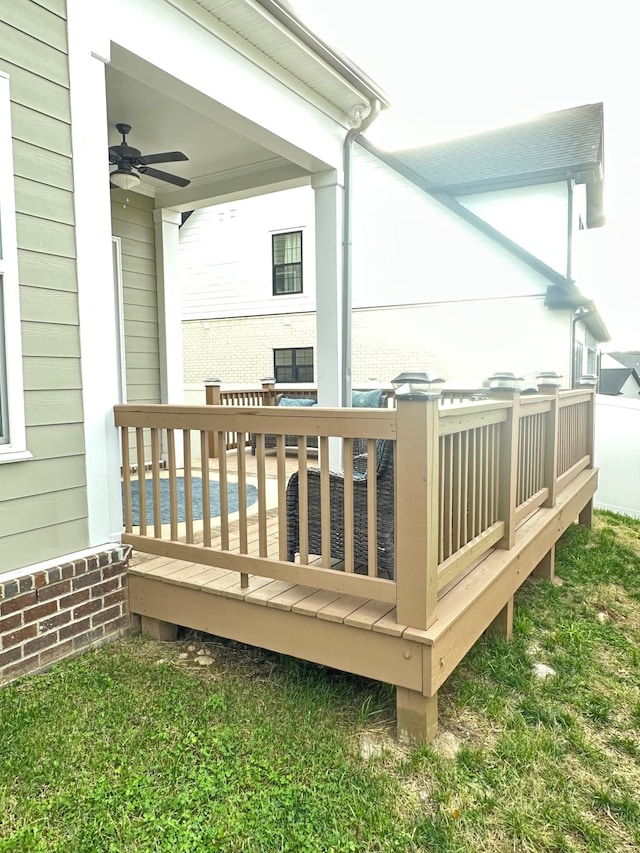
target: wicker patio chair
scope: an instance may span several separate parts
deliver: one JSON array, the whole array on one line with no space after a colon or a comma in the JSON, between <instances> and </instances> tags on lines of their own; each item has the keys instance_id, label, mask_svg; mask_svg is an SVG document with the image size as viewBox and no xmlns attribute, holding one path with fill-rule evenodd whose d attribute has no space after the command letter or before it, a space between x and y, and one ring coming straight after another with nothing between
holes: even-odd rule
<instances>
[{"instance_id":1,"label":"wicker patio chair","mask_svg":"<svg viewBox=\"0 0 640 853\"><path fill-rule=\"evenodd\" d=\"M377 497L377 549L378 577L394 579L394 442L390 440L378 440L376 451ZM368 564L367 468L367 454L354 458L353 502L354 506L354 556L356 567ZM330 472L330 505L331 557L342 561L345 557L344 538L344 473ZM320 469L310 467L307 471L308 495L308 549L310 554L321 554L321 528ZM295 472L288 481L286 494L288 559L293 562L300 546L299 527L300 522L299 505L299 472Z\"/></svg>"}]
</instances>

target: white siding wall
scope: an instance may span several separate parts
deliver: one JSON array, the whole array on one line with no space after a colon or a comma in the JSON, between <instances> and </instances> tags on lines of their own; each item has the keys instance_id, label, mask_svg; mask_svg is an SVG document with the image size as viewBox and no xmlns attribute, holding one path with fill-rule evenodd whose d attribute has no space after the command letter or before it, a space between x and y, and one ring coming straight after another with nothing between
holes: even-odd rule
<instances>
[{"instance_id":1,"label":"white siding wall","mask_svg":"<svg viewBox=\"0 0 640 853\"><path fill-rule=\"evenodd\" d=\"M359 307L379 306L392 304L433 303L471 299L487 299L540 294L545 293L548 282L490 238L484 235L369 153L356 147L354 159L353 222L353 305Z\"/></svg>"},{"instance_id":2,"label":"white siding wall","mask_svg":"<svg viewBox=\"0 0 640 853\"><path fill-rule=\"evenodd\" d=\"M525 300L502 300L403 306L392 308L355 309L353 313L352 354L353 383L366 383L372 376L386 384L402 370L414 369L436 371L453 385L480 385L485 378L498 370L510 370L529 377L542 370L555 370L565 376L564 385L569 383L569 343L566 318L562 312L552 313L545 309L541 297ZM215 375L226 383L251 383L273 373L273 347L316 346L315 315L310 313L295 315L269 316L184 322L183 329L186 383L197 383Z\"/></svg>"},{"instance_id":3,"label":"white siding wall","mask_svg":"<svg viewBox=\"0 0 640 853\"><path fill-rule=\"evenodd\" d=\"M567 312L550 312L543 305L549 281L367 152L355 146L353 176L353 382L366 382L372 375L386 382L405 368L437 370L451 383L477 384L499 368L529 375L541 370L554 370L570 381L570 322ZM273 372L273 348L316 346L313 239L313 190L305 187L196 211L180 229L180 253L183 299L185 381L197 383L212 375L226 382L252 382ZM301 296L273 297L271 278L271 232L303 229L304 292ZM539 195L542 233L552 218L563 241L566 234L566 200L553 193ZM554 199L559 210L554 218L549 216L548 206Z\"/></svg>"},{"instance_id":4,"label":"white siding wall","mask_svg":"<svg viewBox=\"0 0 640 853\"><path fill-rule=\"evenodd\" d=\"M567 266L567 229L568 195L566 182L555 183L472 195L460 198L459 201L476 214L561 274L565 274ZM585 198L583 189L578 188L574 195L574 225L577 232L577 218L580 211L585 219Z\"/></svg>"},{"instance_id":5,"label":"white siding wall","mask_svg":"<svg viewBox=\"0 0 640 853\"><path fill-rule=\"evenodd\" d=\"M624 384L620 392L622 396L632 399L637 400L639 399L640 390L637 383L636 379L631 375Z\"/></svg>"},{"instance_id":6,"label":"white siding wall","mask_svg":"<svg viewBox=\"0 0 640 853\"><path fill-rule=\"evenodd\" d=\"M183 313L183 320L240 316L252 316L278 312L295 312L315 310L315 255L313 190L307 186L211 207L195 211L180 229L180 261ZM272 296L272 233L298 230L303 231L303 294Z\"/></svg>"}]
</instances>

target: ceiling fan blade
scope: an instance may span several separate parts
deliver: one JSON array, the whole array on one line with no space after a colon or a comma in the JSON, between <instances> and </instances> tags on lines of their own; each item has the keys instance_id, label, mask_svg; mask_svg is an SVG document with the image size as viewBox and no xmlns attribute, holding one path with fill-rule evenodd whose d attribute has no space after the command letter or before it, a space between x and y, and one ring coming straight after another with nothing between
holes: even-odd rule
<instances>
[{"instance_id":1,"label":"ceiling fan blade","mask_svg":"<svg viewBox=\"0 0 640 853\"><path fill-rule=\"evenodd\" d=\"M142 174L162 180L180 187L185 187L190 184L190 180L152 168L148 168L143 165L138 168L138 171Z\"/></svg>"},{"instance_id":2,"label":"ceiling fan blade","mask_svg":"<svg viewBox=\"0 0 640 853\"><path fill-rule=\"evenodd\" d=\"M183 152L177 151L171 151L173 152L155 153L157 154L144 155L139 158L139 164L147 164L171 162L184 161L188 160L188 158Z\"/></svg>"},{"instance_id":3,"label":"ceiling fan blade","mask_svg":"<svg viewBox=\"0 0 640 853\"><path fill-rule=\"evenodd\" d=\"M117 153L114 150L113 152L110 148L109 153L109 163L112 164L116 164L122 161L122 157Z\"/></svg>"}]
</instances>

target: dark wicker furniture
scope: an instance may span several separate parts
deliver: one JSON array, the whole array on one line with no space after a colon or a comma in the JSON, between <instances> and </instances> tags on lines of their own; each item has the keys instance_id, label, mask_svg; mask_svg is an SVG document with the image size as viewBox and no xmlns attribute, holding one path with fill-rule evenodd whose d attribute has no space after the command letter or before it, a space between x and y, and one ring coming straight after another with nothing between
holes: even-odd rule
<instances>
[{"instance_id":1,"label":"dark wicker furniture","mask_svg":"<svg viewBox=\"0 0 640 853\"><path fill-rule=\"evenodd\" d=\"M393 579L394 573L394 441L381 439L377 443L376 462L377 484L377 560L379 577ZM356 567L368 564L367 468L367 455L354 458L354 555ZM338 560L344 559L344 474L330 472L330 501L331 557ZM308 495L308 541L310 554L321 554L321 525L320 470L316 468L307 469ZM291 476L287 486L286 498L287 520L287 543L288 559L293 562L300 546L299 527L299 472Z\"/></svg>"}]
</instances>

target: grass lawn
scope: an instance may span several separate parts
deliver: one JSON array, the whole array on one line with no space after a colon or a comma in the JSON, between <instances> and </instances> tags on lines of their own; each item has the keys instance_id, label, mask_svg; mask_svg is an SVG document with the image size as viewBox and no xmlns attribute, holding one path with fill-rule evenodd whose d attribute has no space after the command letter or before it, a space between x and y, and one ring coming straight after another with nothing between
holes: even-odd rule
<instances>
[{"instance_id":1,"label":"grass lawn","mask_svg":"<svg viewBox=\"0 0 640 853\"><path fill-rule=\"evenodd\" d=\"M173 645L130 638L0 689L0 852L49 853L174 853L408 851L447 853L518 851L638 851L640 843L640 521L597 512L593 531L571 527L558 548L556 568L562 587L545 581L529 581L517 596L514 637L510 644L483 637L440 693L440 738L430 747L404 749L394 741L395 703L393 690L387 686L221 640L189 637ZM214 659L207 667L194 662L202 648ZM551 666L553 674L537 676L535 664Z\"/></svg>"}]
</instances>

